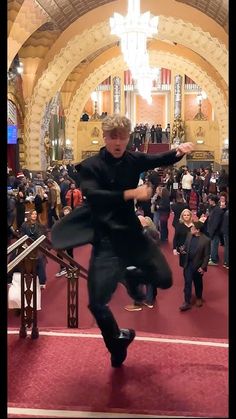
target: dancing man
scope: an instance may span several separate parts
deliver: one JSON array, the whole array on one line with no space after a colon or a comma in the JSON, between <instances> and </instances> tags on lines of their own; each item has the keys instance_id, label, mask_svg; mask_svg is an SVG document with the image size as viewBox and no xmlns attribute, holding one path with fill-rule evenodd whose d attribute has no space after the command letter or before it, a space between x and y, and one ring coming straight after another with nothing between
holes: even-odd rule
<instances>
[{"instance_id":1,"label":"dancing man","mask_svg":"<svg viewBox=\"0 0 236 419\"><path fill-rule=\"evenodd\" d=\"M149 238L144 234L142 225L135 213L134 200L141 201L150 200L152 193L152 187L147 184L137 187L141 173L157 167L171 165L179 161L183 155L192 151L193 147L192 143L182 143L173 150L156 155L139 152L132 152L126 150L131 130L131 122L127 117L116 114L106 117L102 122L102 127L105 146L101 148L98 154L86 159L76 166L79 176L82 193L91 213L90 221L94 232L92 253L89 266L88 280L89 308L96 320L97 324L101 331L105 344L111 355L111 367L120 367L126 358L128 345L133 341L136 332L132 329L120 329L110 309L108 304L119 283L125 275L126 266L136 266L140 273L140 277L135 277L136 285L130 283L130 296L137 284L151 284L157 288L168 289L172 284L172 274L168 264L159 247ZM74 210L64 222L64 228L60 230L60 222L54 228L52 232L52 240L56 246L65 246L66 236L71 238L71 230L66 231L66 220L71 221L78 225L80 223L79 214L84 211L83 207ZM82 227L77 239L77 245L84 243Z\"/></svg>"}]
</instances>

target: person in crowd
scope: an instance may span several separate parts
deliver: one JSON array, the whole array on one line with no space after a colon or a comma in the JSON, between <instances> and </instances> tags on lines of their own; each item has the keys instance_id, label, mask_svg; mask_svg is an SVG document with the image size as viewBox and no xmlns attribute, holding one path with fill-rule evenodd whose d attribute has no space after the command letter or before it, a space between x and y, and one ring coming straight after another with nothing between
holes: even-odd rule
<instances>
[{"instance_id":1,"label":"person in crowd","mask_svg":"<svg viewBox=\"0 0 236 419\"><path fill-rule=\"evenodd\" d=\"M184 244L187 236L190 231L193 224L193 219L192 212L188 209L186 208L181 212L178 224L176 225L175 232L173 240L173 252L174 256L179 255L179 265L180 267L184 267L185 257L180 251L181 248Z\"/></svg>"},{"instance_id":2,"label":"person in crowd","mask_svg":"<svg viewBox=\"0 0 236 419\"><path fill-rule=\"evenodd\" d=\"M73 209L76 207L81 205L83 201L82 193L81 192L79 188L76 188L76 186L74 182L72 182L71 181L69 190L67 192L65 197L67 206L69 206Z\"/></svg>"},{"instance_id":3,"label":"person in crowd","mask_svg":"<svg viewBox=\"0 0 236 419\"><path fill-rule=\"evenodd\" d=\"M218 251L220 240L220 236L221 226L223 218L223 211L218 204L219 200L219 198L217 195L213 195L209 194L208 198L209 208L209 215L207 221L207 233L211 240L211 246L210 259L208 265L213 266L217 266L219 262L219 256Z\"/></svg>"},{"instance_id":4,"label":"person in crowd","mask_svg":"<svg viewBox=\"0 0 236 419\"><path fill-rule=\"evenodd\" d=\"M43 211L43 202L46 202L47 198L47 195L44 190L42 186L38 185L35 186L36 190L36 193L34 199L34 206L37 213L39 222L42 223L43 223L42 217Z\"/></svg>"},{"instance_id":5,"label":"person in crowd","mask_svg":"<svg viewBox=\"0 0 236 419\"><path fill-rule=\"evenodd\" d=\"M192 189L196 192L197 196L197 206L198 208L200 201L201 203L202 196L203 184L203 180L200 174L200 171L197 170L194 177L192 185Z\"/></svg>"},{"instance_id":6,"label":"person in crowd","mask_svg":"<svg viewBox=\"0 0 236 419\"><path fill-rule=\"evenodd\" d=\"M165 242L168 241L169 230L168 229L168 221L170 214L170 194L167 188L163 187L161 190L161 198L157 206L157 208L159 212L160 234L160 238L161 242Z\"/></svg>"},{"instance_id":7,"label":"person in crowd","mask_svg":"<svg viewBox=\"0 0 236 419\"><path fill-rule=\"evenodd\" d=\"M155 155L146 153L126 151L131 129L131 122L127 117L117 114L109 116L102 121L103 136L105 145L96 155L84 160L76 166L80 176L80 187L86 203L70 213L66 222L61 221L52 229L52 240L55 248L66 248L65 243L73 243L79 245L86 240L92 240L93 248L89 266L88 281L89 307L101 331L106 346L111 355L111 366L116 368L122 365L127 356L127 349L135 336L135 331L131 329L120 329L108 305L120 279L124 278L126 266L136 266L142 273L138 279L136 277L136 284L143 284L152 283L153 287L168 288L172 285L172 275L166 259L154 242L143 233L143 228L135 213L134 200L139 201L149 200L152 193L152 188L146 184L137 187L140 173L156 167L171 165L180 160L185 153L193 152L193 143L182 143L173 150ZM85 228L82 230L82 216L79 220L79 213L84 215L87 210L90 221L90 225L93 229L93 238L85 238ZM81 234L71 236L73 219L78 229L81 222Z\"/></svg>"},{"instance_id":8,"label":"person in crowd","mask_svg":"<svg viewBox=\"0 0 236 419\"><path fill-rule=\"evenodd\" d=\"M209 194L209 190L211 175L211 170L209 167L204 169L203 180L203 192L207 195Z\"/></svg>"},{"instance_id":9,"label":"person in crowd","mask_svg":"<svg viewBox=\"0 0 236 419\"><path fill-rule=\"evenodd\" d=\"M65 275L66 277L67 273L66 267L65 269L63 265L60 265L60 269L58 273L56 273L55 277L60 277ZM63 217L71 213L72 212L72 208L69 206L64 206L62 210L62 217ZM73 258L73 248L68 248L65 250L69 256ZM57 255L60 259L60 255L58 254Z\"/></svg>"},{"instance_id":10,"label":"person in crowd","mask_svg":"<svg viewBox=\"0 0 236 419\"><path fill-rule=\"evenodd\" d=\"M183 304L179 307L180 311L184 312L192 308L191 302L192 294L192 283L194 283L195 292L196 298L196 306L200 308L203 304L202 293L203 295L203 274L207 271L207 267L210 255L210 239L205 235L201 231L202 227L202 223L199 221L194 221L192 226L191 231L187 236L186 240L184 244L180 249L181 253L185 255L184 268L184 300Z\"/></svg>"},{"instance_id":11,"label":"person in crowd","mask_svg":"<svg viewBox=\"0 0 236 419\"><path fill-rule=\"evenodd\" d=\"M147 179L152 185L154 192L158 186L159 186L161 182L161 178L158 172L158 168L155 168L155 169L148 172Z\"/></svg>"},{"instance_id":12,"label":"person in crowd","mask_svg":"<svg viewBox=\"0 0 236 419\"><path fill-rule=\"evenodd\" d=\"M227 211L228 207L228 196L226 192L222 191L219 196L219 205L223 212L223 216L224 218L224 213ZM224 236L222 230L220 232L220 245L223 246L224 246Z\"/></svg>"},{"instance_id":13,"label":"person in crowd","mask_svg":"<svg viewBox=\"0 0 236 419\"><path fill-rule=\"evenodd\" d=\"M222 169L220 172L218 179L217 185L219 192L227 192L228 185L229 179L228 175L225 170L226 169Z\"/></svg>"},{"instance_id":14,"label":"person in crowd","mask_svg":"<svg viewBox=\"0 0 236 419\"><path fill-rule=\"evenodd\" d=\"M8 191L7 196L7 224L8 228L7 233L7 239L8 245L10 245L12 237L12 231L15 218L16 205L16 201L14 197L14 193L12 191Z\"/></svg>"},{"instance_id":15,"label":"person in crowd","mask_svg":"<svg viewBox=\"0 0 236 419\"><path fill-rule=\"evenodd\" d=\"M51 229L54 223L53 217L56 221L57 220L59 219L58 215L56 211L57 205L57 190L55 186L55 183L53 179L48 179L47 184L49 189L48 192L48 228Z\"/></svg>"},{"instance_id":16,"label":"person in crowd","mask_svg":"<svg viewBox=\"0 0 236 419\"><path fill-rule=\"evenodd\" d=\"M162 186L157 186L155 190L155 192L151 199L151 211L153 215L153 220L156 227L157 231L160 231L160 217L159 204L161 199L162 193Z\"/></svg>"},{"instance_id":17,"label":"person in crowd","mask_svg":"<svg viewBox=\"0 0 236 419\"><path fill-rule=\"evenodd\" d=\"M132 289L127 288L127 290L131 297L135 296L133 304L124 306L126 311L141 311L144 305L151 309L154 307L156 301L157 293L157 289L152 284L148 284L145 286L146 292L142 291L144 286L140 285L138 290L135 287L135 276L137 273L137 268L133 266L126 268L126 275L134 279ZM153 241L158 245L160 244L160 239L159 234L154 223L150 217L139 215L138 217L143 227L144 233L150 236Z\"/></svg>"},{"instance_id":18,"label":"person in crowd","mask_svg":"<svg viewBox=\"0 0 236 419\"><path fill-rule=\"evenodd\" d=\"M154 123L151 127L150 131L151 133L151 143L155 143L155 128Z\"/></svg>"},{"instance_id":19,"label":"person in crowd","mask_svg":"<svg viewBox=\"0 0 236 419\"><path fill-rule=\"evenodd\" d=\"M172 223L172 225L176 230L176 227L179 223L180 216L183 210L185 209L189 209L189 208L188 204L184 200L182 191L178 190L176 192L176 202L171 205L171 211L172 211L174 215Z\"/></svg>"},{"instance_id":20,"label":"person in crowd","mask_svg":"<svg viewBox=\"0 0 236 419\"><path fill-rule=\"evenodd\" d=\"M173 187L174 179L173 174L171 170L168 170L166 174L165 181L164 179L164 184L163 186L167 188L169 192L170 196L170 200L172 203L174 196L173 191Z\"/></svg>"},{"instance_id":21,"label":"person in crowd","mask_svg":"<svg viewBox=\"0 0 236 419\"><path fill-rule=\"evenodd\" d=\"M189 205L190 194L192 189L193 180L193 176L190 173L188 168L187 165L184 169L184 171L181 182L182 184L182 188L184 196L184 198Z\"/></svg>"},{"instance_id":22,"label":"person in crowd","mask_svg":"<svg viewBox=\"0 0 236 419\"><path fill-rule=\"evenodd\" d=\"M18 192L16 198L16 220L17 230L20 230L21 226L25 220L25 199L26 201L25 186L22 184L20 184L18 188Z\"/></svg>"},{"instance_id":23,"label":"person in crowd","mask_svg":"<svg viewBox=\"0 0 236 419\"><path fill-rule=\"evenodd\" d=\"M210 181L209 182L209 186L208 190L209 194L213 194L216 195L217 193L217 184L216 173L212 172L211 175Z\"/></svg>"},{"instance_id":24,"label":"person in crowd","mask_svg":"<svg viewBox=\"0 0 236 419\"><path fill-rule=\"evenodd\" d=\"M27 219L27 221L23 223L20 229L20 235L22 236L26 235L30 237L33 241L37 240L40 236L45 235L46 237L46 230L45 226L41 224L38 220L37 214L36 210L30 210ZM46 272L46 268L47 258L42 252L38 251L36 268L36 272L39 279L40 288L45 290L47 281Z\"/></svg>"},{"instance_id":25,"label":"person in crowd","mask_svg":"<svg viewBox=\"0 0 236 419\"><path fill-rule=\"evenodd\" d=\"M59 178L60 196L62 208L63 207L67 205L66 195L68 191L70 186L70 182L66 179L65 178L64 176L60 176Z\"/></svg>"},{"instance_id":26,"label":"person in crowd","mask_svg":"<svg viewBox=\"0 0 236 419\"><path fill-rule=\"evenodd\" d=\"M224 258L223 267L226 267L224 268L229 269L229 209L227 208L223 215L223 219L221 229L222 235L223 233L224 245Z\"/></svg>"},{"instance_id":27,"label":"person in crowd","mask_svg":"<svg viewBox=\"0 0 236 419\"><path fill-rule=\"evenodd\" d=\"M157 124L156 129L156 142L158 143L162 143L162 128L161 124Z\"/></svg>"}]
</instances>

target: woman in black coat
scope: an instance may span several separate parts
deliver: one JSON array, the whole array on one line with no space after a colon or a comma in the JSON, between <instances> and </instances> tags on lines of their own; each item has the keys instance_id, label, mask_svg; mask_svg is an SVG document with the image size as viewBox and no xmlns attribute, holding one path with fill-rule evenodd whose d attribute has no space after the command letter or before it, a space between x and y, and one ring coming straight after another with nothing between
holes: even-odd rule
<instances>
[{"instance_id":1,"label":"woman in black coat","mask_svg":"<svg viewBox=\"0 0 236 419\"><path fill-rule=\"evenodd\" d=\"M46 227L39 222L37 218L37 214L36 210L31 210L28 215L27 221L23 223L20 230L21 236L28 235L33 241L37 240L40 236L45 235L46 235ZM46 286L46 265L47 261L46 257L43 253L39 251L38 254L36 269L36 272L38 276L40 285L40 288L45 288Z\"/></svg>"},{"instance_id":2,"label":"woman in black coat","mask_svg":"<svg viewBox=\"0 0 236 419\"><path fill-rule=\"evenodd\" d=\"M181 253L181 249L184 244L188 234L190 230L193 225L192 218L192 212L188 209L184 209L181 213L180 217L179 222L176 227L173 242L173 254L175 255L179 255L179 264L182 268L183 267L185 262L185 255Z\"/></svg>"},{"instance_id":3,"label":"woman in black coat","mask_svg":"<svg viewBox=\"0 0 236 419\"><path fill-rule=\"evenodd\" d=\"M189 209L188 203L184 201L183 194L181 191L177 191L176 194L176 202L171 205L171 209L174 214L173 221L172 220L172 225L175 229L179 222L180 216L183 210L185 209Z\"/></svg>"}]
</instances>

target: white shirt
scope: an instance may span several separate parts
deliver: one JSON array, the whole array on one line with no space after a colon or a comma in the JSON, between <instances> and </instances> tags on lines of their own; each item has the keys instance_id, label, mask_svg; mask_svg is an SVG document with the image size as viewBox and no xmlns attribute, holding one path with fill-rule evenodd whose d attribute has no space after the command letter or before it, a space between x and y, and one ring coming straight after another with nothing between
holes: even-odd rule
<instances>
[{"instance_id":1,"label":"white shirt","mask_svg":"<svg viewBox=\"0 0 236 419\"><path fill-rule=\"evenodd\" d=\"M188 174L183 175L182 180L182 189L187 189L191 190L192 189L193 177L190 173L186 173Z\"/></svg>"}]
</instances>

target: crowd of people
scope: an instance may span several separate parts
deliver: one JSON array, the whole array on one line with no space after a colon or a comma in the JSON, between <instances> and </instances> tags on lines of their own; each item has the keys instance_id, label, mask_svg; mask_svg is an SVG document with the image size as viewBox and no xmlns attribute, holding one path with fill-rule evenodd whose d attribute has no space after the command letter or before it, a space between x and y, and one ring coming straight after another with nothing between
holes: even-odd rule
<instances>
[{"instance_id":1,"label":"crowd of people","mask_svg":"<svg viewBox=\"0 0 236 419\"><path fill-rule=\"evenodd\" d=\"M131 141L134 151L139 151L142 144L147 143L157 144L158 143L169 143L170 141L171 130L169 122L164 130L161 124L154 124L150 125L147 123L137 123L134 128L134 129L131 134Z\"/></svg>"},{"instance_id":2,"label":"crowd of people","mask_svg":"<svg viewBox=\"0 0 236 419\"><path fill-rule=\"evenodd\" d=\"M173 215L172 224L175 230L173 245L173 254L178 256L184 279L184 301L180 308L181 312L192 308L192 285L194 283L197 307L202 307L203 282L202 277L208 266L217 266L219 262L218 248L220 243L224 246L224 267L229 268L228 251L228 178L223 169L218 175L207 168L190 171L186 165L178 169L172 168L184 155L193 151L193 145L187 142L176 146L173 150L155 155L136 152L130 152L126 150L130 138L131 124L128 118L115 114L103 119L102 126L105 145L98 154L81 162L75 166L70 163L50 167L44 174L38 173L34 176L26 170L16 176L8 173L8 215L9 241L14 222L18 231L23 234L27 231L31 236L40 223L43 201L47 206L47 230L52 232L52 242L56 249L71 249L90 241L93 246L89 267L88 282L89 308L101 331L106 346L111 355L111 365L116 368L121 366L127 355L127 348L135 337L135 331L131 329L120 329L108 305L118 283L122 282L133 301L131 305L124 307L128 311L141 311L144 305L152 309L156 304L158 288L166 289L172 286L172 272L162 250L169 239L169 225L171 211ZM25 225L25 203L28 198L35 206ZM81 233L73 236L69 227L74 224ZM80 214L87 210L87 226L84 217L81 223ZM158 169L164 166L167 167L161 177ZM91 232L91 239L87 239L89 228ZM43 277L41 285L45 285L46 281ZM63 215L63 230L60 219ZM68 230L65 229L68 219Z\"/></svg>"}]
</instances>

